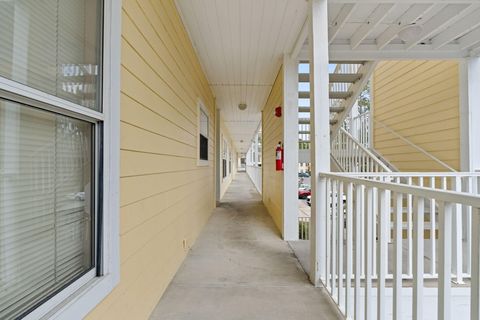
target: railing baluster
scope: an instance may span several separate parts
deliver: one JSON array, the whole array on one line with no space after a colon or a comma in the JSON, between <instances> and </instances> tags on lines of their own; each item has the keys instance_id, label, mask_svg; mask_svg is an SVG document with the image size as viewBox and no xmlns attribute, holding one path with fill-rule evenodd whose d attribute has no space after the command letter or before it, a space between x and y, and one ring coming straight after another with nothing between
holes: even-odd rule
<instances>
[{"instance_id":1,"label":"railing baluster","mask_svg":"<svg viewBox=\"0 0 480 320\"><path fill-rule=\"evenodd\" d=\"M345 289L345 314L348 318L352 318L353 314L353 302L351 288L352 273L353 259L353 184L348 182L347 188L346 211L346 266Z\"/></svg>"},{"instance_id":2,"label":"railing baluster","mask_svg":"<svg viewBox=\"0 0 480 320\"><path fill-rule=\"evenodd\" d=\"M372 276L375 277L377 276L377 264L375 263L377 258L377 243L378 235L377 230L378 212L378 189L374 188L373 193L373 213L374 211L372 223L373 240L372 245L373 243L372 252Z\"/></svg>"},{"instance_id":3,"label":"railing baluster","mask_svg":"<svg viewBox=\"0 0 480 320\"><path fill-rule=\"evenodd\" d=\"M374 234L373 235L374 212L374 196L373 198L374 191L374 187L368 187L366 201L367 199L367 209L365 213L365 269L365 319L372 319L372 276L373 270L372 265Z\"/></svg>"},{"instance_id":4,"label":"railing baluster","mask_svg":"<svg viewBox=\"0 0 480 320\"><path fill-rule=\"evenodd\" d=\"M455 204L454 226L455 225L453 242L455 250L455 255L454 268L456 276L456 282L459 284L463 284L463 239L462 232L462 204ZM454 182L454 191L461 192L462 188L461 179L459 176L456 176Z\"/></svg>"},{"instance_id":5,"label":"railing baluster","mask_svg":"<svg viewBox=\"0 0 480 320\"><path fill-rule=\"evenodd\" d=\"M330 291L331 285L330 279L331 275L330 265L331 255L331 221L333 213L333 194L334 190L333 185L333 180L329 180L327 185L328 203L328 207L326 223L326 257L326 261L323 262L326 263L326 287L328 291Z\"/></svg>"},{"instance_id":6,"label":"railing baluster","mask_svg":"<svg viewBox=\"0 0 480 320\"><path fill-rule=\"evenodd\" d=\"M439 273L438 277L439 282L438 291L438 319L443 320L449 320L451 317L451 266L452 258L451 254L452 224L453 204L451 203L440 202L439 213Z\"/></svg>"},{"instance_id":7,"label":"railing baluster","mask_svg":"<svg viewBox=\"0 0 480 320\"><path fill-rule=\"evenodd\" d=\"M388 243L387 232L390 207L390 192L383 189L378 191L379 192L380 208L378 216L378 230L377 263L377 270L378 274L377 283L377 319L382 320L386 318L385 278L386 280L388 254L387 247Z\"/></svg>"},{"instance_id":8,"label":"railing baluster","mask_svg":"<svg viewBox=\"0 0 480 320\"><path fill-rule=\"evenodd\" d=\"M355 215L354 219L355 229L355 260L354 299L355 306L354 307L354 319L361 319L362 315L361 292L361 279L363 272L362 267L364 264L362 260L364 257L362 250L365 247L361 244L364 242L363 237L363 233L362 229L364 224L364 219L363 219L365 208L364 199L365 189L363 185L357 185L355 192L356 193L355 197L356 201L355 206Z\"/></svg>"},{"instance_id":9,"label":"railing baluster","mask_svg":"<svg viewBox=\"0 0 480 320\"><path fill-rule=\"evenodd\" d=\"M413 248L414 252L413 277L413 320L419 320L423 318L423 287L424 265L424 198L415 196L414 199L414 203L415 211L413 236L414 244Z\"/></svg>"},{"instance_id":10,"label":"railing baluster","mask_svg":"<svg viewBox=\"0 0 480 320\"><path fill-rule=\"evenodd\" d=\"M408 255L408 275L411 276L413 271L413 260L412 235L413 237L412 228L412 220L413 212L412 208L413 204L413 197L410 193L407 196L407 233ZM407 180L407 185L412 185L412 179L410 176Z\"/></svg>"},{"instance_id":11,"label":"railing baluster","mask_svg":"<svg viewBox=\"0 0 480 320\"><path fill-rule=\"evenodd\" d=\"M394 236L394 275L393 277L394 281L393 286L394 286L393 309L393 320L400 320L402 317L402 283L403 273L402 269L403 237L403 194L395 194L395 213Z\"/></svg>"},{"instance_id":12,"label":"railing baluster","mask_svg":"<svg viewBox=\"0 0 480 320\"><path fill-rule=\"evenodd\" d=\"M434 275L436 274L436 206L435 199L431 197L430 202L430 209L429 207L430 213L430 248L431 252L430 267L431 274ZM435 177L431 177L430 180L430 187L435 190Z\"/></svg>"},{"instance_id":13,"label":"railing baluster","mask_svg":"<svg viewBox=\"0 0 480 320\"><path fill-rule=\"evenodd\" d=\"M470 254L471 253L472 241L471 225L472 223L472 207L470 206L464 206L465 208L465 216L466 220L465 223L466 225L464 226L466 231L466 255L467 253L466 260L466 271L469 276L471 273L471 260L472 258ZM467 188L466 192L471 194L475 194L473 183L473 177L467 177Z\"/></svg>"},{"instance_id":14,"label":"railing baluster","mask_svg":"<svg viewBox=\"0 0 480 320\"><path fill-rule=\"evenodd\" d=\"M471 287L470 315L471 320L480 320L480 208L475 207L472 211L472 243L471 260L472 258Z\"/></svg>"},{"instance_id":15,"label":"railing baluster","mask_svg":"<svg viewBox=\"0 0 480 320\"><path fill-rule=\"evenodd\" d=\"M338 303L337 297L335 292L336 290L336 261L338 252L337 247L337 240L336 233L337 227L338 207L338 203L339 187L340 181L335 181L332 187L332 218L331 225L331 257L330 261L331 265L330 267L331 273L331 285L330 283L332 298Z\"/></svg>"},{"instance_id":16,"label":"railing baluster","mask_svg":"<svg viewBox=\"0 0 480 320\"><path fill-rule=\"evenodd\" d=\"M344 187L343 182L339 182L338 210L337 223L338 221L337 240L338 251L337 258L337 266L338 288L338 302L340 306L345 310L344 305L345 301L344 298L343 275L344 275L343 268L343 253L344 245L343 241L344 237L344 205L343 201L344 195Z\"/></svg>"}]
</instances>

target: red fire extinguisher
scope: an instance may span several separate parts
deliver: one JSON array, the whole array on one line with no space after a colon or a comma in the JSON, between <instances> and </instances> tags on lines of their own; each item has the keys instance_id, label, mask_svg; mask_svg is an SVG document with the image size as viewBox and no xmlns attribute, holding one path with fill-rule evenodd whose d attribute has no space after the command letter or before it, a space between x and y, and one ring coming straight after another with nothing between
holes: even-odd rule
<instances>
[{"instance_id":1,"label":"red fire extinguisher","mask_svg":"<svg viewBox=\"0 0 480 320\"><path fill-rule=\"evenodd\" d=\"M277 145L276 150L276 171L282 171L284 170L283 165L284 151L281 143L280 141Z\"/></svg>"}]
</instances>

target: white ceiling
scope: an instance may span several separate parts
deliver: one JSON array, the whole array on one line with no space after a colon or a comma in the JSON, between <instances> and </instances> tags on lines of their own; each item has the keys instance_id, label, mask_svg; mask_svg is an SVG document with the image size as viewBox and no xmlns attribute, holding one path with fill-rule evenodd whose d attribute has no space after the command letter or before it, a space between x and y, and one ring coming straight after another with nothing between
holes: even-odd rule
<instances>
[{"instance_id":1,"label":"white ceiling","mask_svg":"<svg viewBox=\"0 0 480 320\"><path fill-rule=\"evenodd\" d=\"M261 119L261 112L280 67L284 53L298 52L301 47L299 59L308 59L306 40L306 23L308 4L307 0L176 0L183 20L217 100L217 104L238 152L245 154ZM458 59L480 55L480 0L329 0L329 54L331 60L439 59ZM414 24L421 27L420 32L406 41L400 39L398 35L401 30ZM245 103L249 106L244 112L238 109L238 103Z\"/></svg>"},{"instance_id":2,"label":"white ceiling","mask_svg":"<svg viewBox=\"0 0 480 320\"><path fill-rule=\"evenodd\" d=\"M334 60L374 60L397 59L458 59L480 55L480 0L333 0L329 0L329 48L330 58ZM421 30L406 41L400 39L398 35L400 31L412 25L418 26ZM304 47L303 56L307 54Z\"/></svg>"},{"instance_id":3,"label":"white ceiling","mask_svg":"<svg viewBox=\"0 0 480 320\"><path fill-rule=\"evenodd\" d=\"M261 111L265 103L282 62L284 52L290 53L306 19L308 3L304 0L176 0L182 17L217 100L217 106L220 110L228 130L234 141L234 145L238 152L245 153L248 149L261 120ZM247 108L244 112L238 109L238 103L247 103Z\"/></svg>"}]
</instances>

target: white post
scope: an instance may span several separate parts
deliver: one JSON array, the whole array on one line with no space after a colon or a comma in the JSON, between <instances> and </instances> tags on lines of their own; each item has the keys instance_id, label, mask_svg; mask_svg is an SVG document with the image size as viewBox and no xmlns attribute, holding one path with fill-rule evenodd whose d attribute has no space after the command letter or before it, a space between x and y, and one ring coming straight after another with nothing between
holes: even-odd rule
<instances>
[{"instance_id":1,"label":"white post","mask_svg":"<svg viewBox=\"0 0 480 320\"><path fill-rule=\"evenodd\" d=\"M327 0L310 0L309 15L309 24L310 74L310 97L311 119L311 150L312 172L311 182L312 186L311 233L311 256L310 277L313 284L318 285L323 270L318 269L325 265L326 253L325 229L327 217L327 209L325 205L327 196L325 192L326 188L326 179L319 179L319 172L330 172L330 136L329 113L329 82L328 31L328 23Z\"/></svg>"},{"instance_id":2,"label":"white post","mask_svg":"<svg viewBox=\"0 0 480 320\"><path fill-rule=\"evenodd\" d=\"M298 212L299 214L297 189L298 187L298 96L298 64L296 60L286 53L283 60L283 73L284 85L283 89L284 93L283 102L283 121L284 135L283 139L284 147L284 160L283 213L284 217L283 222L283 239L289 241L294 240L298 240Z\"/></svg>"},{"instance_id":3,"label":"white post","mask_svg":"<svg viewBox=\"0 0 480 320\"><path fill-rule=\"evenodd\" d=\"M475 138L480 136L480 127L478 124L480 121L480 57L468 59L460 64L460 118L461 124L460 128L461 132L461 167L462 171L474 171L480 169L480 146Z\"/></svg>"},{"instance_id":4,"label":"white post","mask_svg":"<svg viewBox=\"0 0 480 320\"><path fill-rule=\"evenodd\" d=\"M472 259L471 288L471 294L470 309L471 314L470 319L473 320L480 320L480 208L473 208L472 219L472 248L471 255Z\"/></svg>"},{"instance_id":5,"label":"white post","mask_svg":"<svg viewBox=\"0 0 480 320\"><path fill-rule=\"evenodd\" d=\"M220 200L221 196L222 169L221 156L221 142L220 127L221 121L220 119L221 113L220 109L216 109L215 116L215 160L216 166L215 170L216 174L216 200L217 204Z\"/></svg>"}]
</instances>

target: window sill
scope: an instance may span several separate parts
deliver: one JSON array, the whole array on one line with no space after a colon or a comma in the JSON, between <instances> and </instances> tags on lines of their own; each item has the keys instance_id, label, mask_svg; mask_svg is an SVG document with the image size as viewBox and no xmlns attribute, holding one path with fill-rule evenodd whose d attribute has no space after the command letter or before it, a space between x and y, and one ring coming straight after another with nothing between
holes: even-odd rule
<instances>
[{"instance_id":1,"label":"window sill","mask_svg":"<svg viewBox=\"0 0 480 320\"><path fill-rule=\"evenodd\" d=\"M210 161L208 160L197 160L197 166L208 166L210 165Z\"/></svg>"},{"instance_id":2,"label":"window sill","mask_svg":"<svg viewBox=\"0 0 480 320\"><path fill-rule=\"evenodd\" d=\"M100 303L113 289L120 280L112 274L100 277L91 278L90 272L75 282L24 317L25 320L42 319L82 319ZM88 277L91 280L84 280Z\"/></svg>"}]
</instances>

